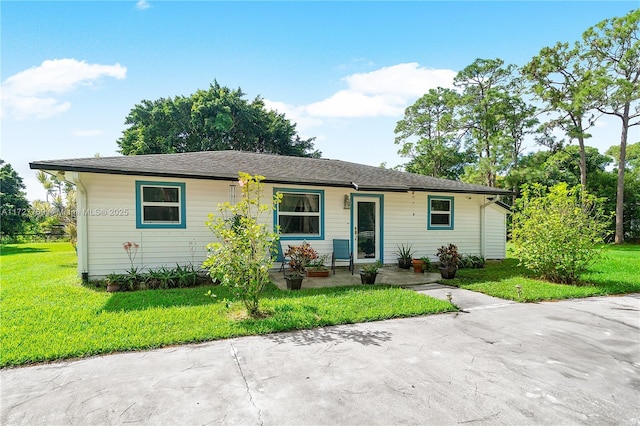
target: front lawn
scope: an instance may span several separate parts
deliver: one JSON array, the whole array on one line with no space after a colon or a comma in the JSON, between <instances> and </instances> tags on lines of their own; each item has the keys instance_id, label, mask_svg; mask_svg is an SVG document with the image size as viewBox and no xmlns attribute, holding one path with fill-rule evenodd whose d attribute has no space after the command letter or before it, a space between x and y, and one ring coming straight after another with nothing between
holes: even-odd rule
<instances>
[{"instance_id":1,"label":"front lawn","mask_svg":"<svg viewBox=\"0 0 640 426\"><path fill-rule=\"evenodd\" d=\"M463 269L458 271L457 278L448 282L459 287L501 298L525 302L579 298L592 296L620 294L640 292L640 245L624 245L620 246L606 246L604 257L582 276L582 282L577 285L556 284L536 279L530 278L532 274L524 268L518 266L518 259L509 258L502 262L496 263L488 263L486 269ZM516 285L521 285L521 295L519 298Z\"/></svg>"},{"instance_id":2,"label":"front lawn","mask_svg":"<svg viewBox=\"0 0 640 426\"><path fill-rule=\"evenodd\" d=\"M323 289L304 289L298 292L281 291L272 285L264 296L261 307L270 314L266 319L244 319L242 305L223 287L214 287L215 300L204 294L212 287L113 293L81 285L76 275L76 256L69 242L1 246L2 280L0 291L0 367L131 350L153 348L167 345L283 331L445 312L457 310L450 303L418 294L412 291L382 286L364 286Z\"/></svg>"}]
</instances>

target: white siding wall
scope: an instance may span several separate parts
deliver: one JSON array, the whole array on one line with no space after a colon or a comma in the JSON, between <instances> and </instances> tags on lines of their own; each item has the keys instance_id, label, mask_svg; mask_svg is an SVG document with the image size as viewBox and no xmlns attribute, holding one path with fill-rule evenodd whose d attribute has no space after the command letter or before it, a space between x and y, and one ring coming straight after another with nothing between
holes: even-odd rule
<instances>
[{"instance_id":1,"label":"white siding wall","mask_svg":"<svg viewBox=\"0 0 640 426\"><path fill-rule=\"evenodd\" d=\"M396 263L396 256L397 246L403 244L411 244L415 252L414 257L427 256L436 261L436 249L445 244L453 243L457 245L460 252L467 254L480 254L480 207L484 200L483 196L474 195L441 193L433 194L418 192L410 193L394 193L385 195L385 239L384 258L386 263ZM427 205L428 195L454 197L454 230L427 230L427 224L428 206Z\"/></svg>"},{"instance_id":2,"label":"white siding wall","mask_svg":"<svg viewBox=\"0 0 640 426\"><path fill-rule=\"evenodd\" d=\"M88 220L88 271L92 278L115 272L122 272L131 266L122 244L129 241L140 244L135 266L150 268L203 261L206 256L206 245L215 239L212 233L205 225L209 213L216 213L218 204L229 200L229 185L236 181L213 181L194 179L156 178L82 173L80 177L87 191L87 207L88 211L119 209L126 209L129 215L89 215ZM460 194L431 194L454 197L454 230L427 230L427 193L411 193L385 193L383 201L383 220L384 241L383 254L385 263L395 263L397 246L401 244L412 244L417 256L428 256L435 260L436 249L443 244L455 243L463 254L481 254L481 217L480 206L485 203L485 196ZM136 229L135 180L185 183L187 228L183 229ZM308 189L323 189L325 193L325 225L324 240L310 240L311 245L321 254L331 254L333 238L351 238L351 211L344 208L344 196L353 193L352 189L342 188L304 187ZM504 214L487 207L487 247L491 247L491 257L504 258ZM272 195L274 186L280 188L301 188L294 185L265 185L266 194ZM299 244L303 240L286 240L281 243L286 251L287 244ZM192 258L190 244L196 248ZM494 232L493 227L498 227L499 232ZM369 195L364 192L357 192L361 195ZM239 187L236 196L240 197Z\"/></svg>"},{"instance_id":3,"label":"white siding wall","mask_svg":"<svg viewBox=\"0 0 640 426\"><path fill-rule=\"evenodd\" d=\"M485 210L485 220L487 232L485 238L485 258L490 259L504 259L506 256L506 212L500 206L490 205Z\"/></svg>"},{"instance_id":4,"label":"white siding wall","mask_svg":"<svg viewBox=\"0 0 640 426\"><path fill-rule=\"evenodd\" d=\"M87 191L87 208L90 213L97 210L126 209L129 213L125 216L102 216L89 215L88 220L88 270L91 277L102 276L114 272L121 272L130 267L129 260L123 246L125 242L134 242L140 245L136 260L136 266L154 268L163 265L173 266L177 263L183 265L192 261L190 244L195 247L194 260L200 263L206 256L206 245L213 240L213 234L205 225L209 213L215 212L218 203L228 201L229 193L228 186L230 182L140 177L112 175L82 174L81 179ZM186 229L136 229L135 180L166 182L185 182L186 208Z\"/></svg>"}]
</instances>

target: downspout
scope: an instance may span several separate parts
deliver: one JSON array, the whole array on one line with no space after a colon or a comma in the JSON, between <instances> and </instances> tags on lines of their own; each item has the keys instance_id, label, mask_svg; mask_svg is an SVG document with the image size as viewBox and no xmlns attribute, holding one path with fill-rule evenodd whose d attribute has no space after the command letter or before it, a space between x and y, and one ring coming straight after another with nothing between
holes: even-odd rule
<instances>
[{"instance_id":1,"label":"downspout","mask_svg":"<svg viewBox=\"0 0 640 426\"><path fill-rule=\"evenodd\" d=\"M65 172L66 181L67 180L76 186L77 194L76 202L77 204L77 237L78 275L81 278L83 273L87 273L88 278L88 244L87 211L87 195L86 190L80 179L78 172Z\"/></svg>"},{"instance_id":2,"label":"downspout","mask_svg":"<svg viewBox=\"0 0 640 426\"><path fill-rule=\"evenodd\" d=\"M485 214L486 207L492 205L498 201L498 196L487 199L490 201L480 206L480 215L481 227L480 234L481 256L486 258L486 212Z\"/></svg>"}]
</instances>

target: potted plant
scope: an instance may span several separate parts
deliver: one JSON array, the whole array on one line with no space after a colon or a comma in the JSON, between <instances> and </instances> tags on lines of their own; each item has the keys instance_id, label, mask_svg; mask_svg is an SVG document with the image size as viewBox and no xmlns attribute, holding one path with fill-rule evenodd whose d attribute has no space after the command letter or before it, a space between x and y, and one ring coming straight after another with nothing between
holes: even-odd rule
<instances>
[{"instance_id":1,"label":"potted plant","mask_svg":"<svg viewBox=\"0 0 640 426\"><path fill-rule=\"evenodd\" d=\"M330 270L325 264L326 260L328 259L328 255L319 256L316 260L311 261L307 267L306 270L307 277L328 277Z\"/></svg>"},{"instance_id":2,"label":"potted plant","mask_svg":"<svg viewBox=\"0 0 640 426\"><path fill-rule=\"evenodd\" d=\"M311 261L318 258L318 253L311 247L309 243L305 242L302 244L293 246L289 245L284 255L290 259L288 263L289 268L284 272L285 280L287 284L287 289L298 290L301 288L302 281L305 275L305 270Z\"/></svg>"},{"instance_id":3,"label":"potted plant","mask_svg":"<svg viewBox=\"0 0 640 426\"><path fill-rule=\"evenodd\" d=\"M396 253L397 255L398 267L402 269L410 269L411 265L411 261L413 256L412 245L407 245L407 247L403 244L397 247L398 249Z\"/></svg>"},{"instance_id":4,"label":"potted plant","mask_svg":"<svg viewBox=\"0 0 640 426\"><path fill-rule=\"evenodd\" d=\"M460 260L460 255L458 251L457 246L452 244L442 246L437 250L437 254L440 264L440 270L442 278L447 279L451 279L455 278L456 271Z\"/></svg>"},{"instance_id":5,"label":"potted plant","mask_svg":"<svg viewBox=\"0 0 640 426\"><path fill-rule=\"evenodd\" d=\"M418 273L422 273L425 265L423 258L422 257L420 258L413 258L412 262L414 270L414 272Z\"/></svg>"},{"instance_id":6,"label":"potted plant","mask_svg":"<svg viewBox=\"0 0 640 426\"><path fill-rule=\"evenodd\" d=\"M424 256L419 259L422 261L422 272L430 271L432 263L430 258L426 256Z\"/></svg>"},{"instance_id":7,"label":"potted plant","mask_svg":"<svg viewBox=\"0 0 640 426\"><path fill-rule=\"evenodd\" d=\"M360 274L362 284L374 284L379 270L382 265L380 261L376 261L376 262L368 264L363 265Z\"/></svg>"},{"instance_id":8,"label":"potted plant","mask_svg":"<svg viewBox=\"0 0 640 426\"><path fill-rule=\"evenodd\" d=\"M122 280L123 276L120 274L111 273L106 276L107 292L117 292L121 290L120 284Z\"/></svg>"}]
</instances>

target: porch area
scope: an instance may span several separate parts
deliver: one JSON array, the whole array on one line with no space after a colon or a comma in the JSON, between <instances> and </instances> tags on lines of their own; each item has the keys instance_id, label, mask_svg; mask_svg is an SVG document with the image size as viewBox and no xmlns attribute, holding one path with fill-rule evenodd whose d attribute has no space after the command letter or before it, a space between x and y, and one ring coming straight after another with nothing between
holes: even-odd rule
<instances>
[{"instance_id":1,"label":"porch area","mask_svg":"<svg viewBox=\"0 0 640 426\"><path fill-rule=\"evenodd\" d=\"M439 273L415 273L412 268L408 270L389 265L382 267L379 272L376 279L376 284L382 284L402 286L428 284L437 283L442 279ZM357 285L361 285L359 272L357 264L353 276L347 268L341 267L336 268L336 274L330 273L329 277L305 277L302 283L302 288L316 288ZM284 278L284 274L275 270L269 274L275 284L281 289L286 289L286 282Z\"/></svg>"}]
</instances>

